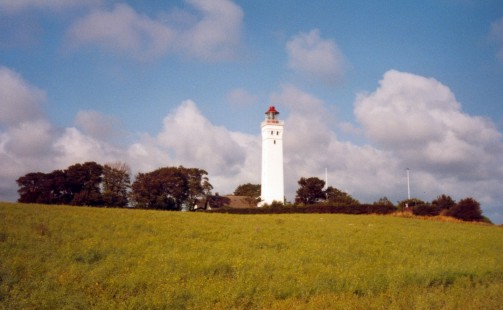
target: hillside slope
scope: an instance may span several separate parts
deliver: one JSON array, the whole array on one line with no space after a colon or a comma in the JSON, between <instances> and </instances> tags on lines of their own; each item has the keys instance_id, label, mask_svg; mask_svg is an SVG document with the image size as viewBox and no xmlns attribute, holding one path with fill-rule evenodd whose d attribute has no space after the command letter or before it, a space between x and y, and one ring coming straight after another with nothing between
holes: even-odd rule
<instances>
[{"instance_id":1,"label":"hillside slope","mask_svg":"<svg viewBox=\"0 0 503 310\"><path fill-rule=\"evenodd\" d=\"M0 203L0 307L5 309L26 308L133 308L206 309L229 308L308 309L337 308L498 309L503 303L503 231L502 227L464 223L446 223L382 216L333 215L329 214L242 215L172 212Z\"/></svg>"}]
</instances>

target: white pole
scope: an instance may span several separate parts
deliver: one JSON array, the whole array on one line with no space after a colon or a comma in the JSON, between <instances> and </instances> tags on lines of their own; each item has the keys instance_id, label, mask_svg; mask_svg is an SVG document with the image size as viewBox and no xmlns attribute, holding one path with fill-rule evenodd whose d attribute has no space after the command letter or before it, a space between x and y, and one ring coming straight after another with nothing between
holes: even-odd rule
<instances>
[{"instance_id":1,"label":"white pole","mask_svg":"<svg viewBox=\"0 0 503 310\"><path fill-rule=\"evenodd\" d=\"M328 172L326 167L325 170L325 190L328 189Z\"/></svg>"},{"instance_id":2,"label":"white pole","mask_svg":"<svg viewBox=\"0 0 503 310\"><path fill-rule=\"evenodd\" d=\"M410 179L409 172L409 168L406 169L407 173L407 182L408 196L409 201L411 197L410 196Z\"/></svg>"}]
</instances>

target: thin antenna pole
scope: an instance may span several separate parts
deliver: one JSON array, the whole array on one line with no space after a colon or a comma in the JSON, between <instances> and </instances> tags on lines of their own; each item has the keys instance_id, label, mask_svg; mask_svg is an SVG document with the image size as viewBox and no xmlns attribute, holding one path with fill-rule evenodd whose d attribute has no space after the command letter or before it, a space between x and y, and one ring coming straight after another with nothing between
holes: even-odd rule
<instances>
[{"instance_id":1,"label":"thin antenna pole","mask_svg":"<svg viewBox=\"0 0 503 310\"><path fill-rule=\"evenodd\" d=\"M407 173L407 184L408 196L409 201L411 197L410 196L410 181L409 168L406 169Z\"/></svg>"},{"instance_id":2,"label":"thin antenna pole","mask_svg":"<svg viewBox=\"0 0 503 310\"><path fill-rule=\"evenodd\" d=\"M328 171L326 167L325 170L325 190L328 189Z\"/></svg>"}]
</instances>

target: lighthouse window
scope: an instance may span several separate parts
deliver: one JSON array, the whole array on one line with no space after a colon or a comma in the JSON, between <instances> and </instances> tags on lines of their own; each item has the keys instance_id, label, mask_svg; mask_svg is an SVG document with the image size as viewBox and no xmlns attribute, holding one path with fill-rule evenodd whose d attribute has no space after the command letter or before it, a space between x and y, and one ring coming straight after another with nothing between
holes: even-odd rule
<instances>
[{"instance_id":1,"label":"lighthouse window","mask_svg":"<svg viewBox=\"0 0 503 310\"><path fill-rule=\"evenodd\" d=\"M276 134L279 135L279 131L278 130Z\"/></svg>"},{"instance_id":2,"label":"lighthouse window","mask_svg":"<svg viewBox=\"0 0 503 310\"><path fill-rule=\"evenodd\" d=\"M273 131L271 131L271 135L273 135Z\"/></svg>"},{"instance_id":3,"label":"lighthouse window","mask_svg":"<svg viewBox=\"0 0 503 310\"><path fill-rule=\"evenodd\" d=\"M274 144L276 144L276 140L274 140Z\"/></svg>"}]
</instances>

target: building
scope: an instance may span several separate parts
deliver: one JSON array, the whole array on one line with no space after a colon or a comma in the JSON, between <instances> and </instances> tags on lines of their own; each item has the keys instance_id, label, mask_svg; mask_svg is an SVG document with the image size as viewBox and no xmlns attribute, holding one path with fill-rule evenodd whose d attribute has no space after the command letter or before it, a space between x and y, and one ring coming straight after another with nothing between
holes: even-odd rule
<instances>
[{"instance_id":1,"label":"building","mask_svg":"<svg viewBox=\"0 0 503 310\"><path fill-rule=\"evenodd\" d=\"M284 185L283 162L283 131L284 123L278 119L279 112L271 105L265 115L265 120L261 123L262 143L262 163L261 186L261 202L259 206L266 204L271 204L273 201L284 202Z\"/></svg>"}]
</instances>

